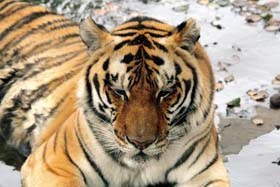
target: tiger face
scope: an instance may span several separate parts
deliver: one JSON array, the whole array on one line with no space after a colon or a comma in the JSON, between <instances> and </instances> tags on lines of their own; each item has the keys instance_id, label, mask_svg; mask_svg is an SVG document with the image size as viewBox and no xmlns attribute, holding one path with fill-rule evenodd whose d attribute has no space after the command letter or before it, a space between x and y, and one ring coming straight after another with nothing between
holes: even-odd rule
<instances>
[{"instance_id":1,"label":"tiger face","mask_svg":"<svg viewBox=\"0 0 280 187\"><path fill-rule=\"evenodd\" d=\"M199 83L195 66L197 62L194 51L199 35L199 31L194 20L190 19L174 27L154 19L145 17L136 17L115 28L111 33L101 26L96 24L92 19L88 18L82 22L80 27L81 37L88 47L91 57L85 71L85 79L81 81L81 92L79 96L86 118L96 138L102 147L119 162L132 165L140 165L154 159L159 159L173 142L178 141L192 129L198 128L189 117L196 107L198 101L196 97Z\"/></svg>"}]
</instances>

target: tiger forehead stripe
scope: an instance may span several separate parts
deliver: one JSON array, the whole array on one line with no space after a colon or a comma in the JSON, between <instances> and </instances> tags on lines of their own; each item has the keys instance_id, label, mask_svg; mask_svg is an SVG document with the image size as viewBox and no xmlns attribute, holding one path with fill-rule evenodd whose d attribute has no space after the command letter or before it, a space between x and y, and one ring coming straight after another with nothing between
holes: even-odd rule
<instances>
[{"instance_id":1,"label":"tiger forehead stripe","mask_svg":"<svg viewBox=\"0 0 280 187\"><path fill-rule=\"evenodd\" d=\"M137 17L127 21L127 22L116 27L112 32L113 35L122 36L132 36L137 33L138 30L143 30L147 31L144 33L149 33L151 36L156 37L160 37L169 36L173 33L172 32L173 27L169 25L157 20L152 18L142 17Z\"/></svg>"}]
</instances>

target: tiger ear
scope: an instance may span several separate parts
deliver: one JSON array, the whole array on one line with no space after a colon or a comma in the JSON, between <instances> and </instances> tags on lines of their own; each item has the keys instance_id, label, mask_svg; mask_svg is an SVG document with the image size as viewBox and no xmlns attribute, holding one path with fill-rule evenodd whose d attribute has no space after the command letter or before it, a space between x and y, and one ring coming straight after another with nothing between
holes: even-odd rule
<instances>
[{"instance_id":1,"label":"tiger ear","mask_svg":"<svg viewBox=\"0 0 280 187\"><path fill-rule=\"evenodd\" d=\"M83 42L85 43L89 50L89 52L92 52L101 47L107 42L110 35L110 34L106 29L106 28L101 25L95 23L93 19L90 16L85 19L81 21L80 26L80 35Z\"/></svg>"},{"instance_id":2,"label":"tiger ear","mask_svg":"<svg viewBox=\"0 0 280 187\"><path fill-rule=\"evenodd\" d=\"M175 34L175 42L182 48L191 52L192 52L197 41L199 40L200 36L200 29L197 25L195 19L191 18L186 21L183 22L176 27L174 32Z\"/></svg>"}]
</instances>

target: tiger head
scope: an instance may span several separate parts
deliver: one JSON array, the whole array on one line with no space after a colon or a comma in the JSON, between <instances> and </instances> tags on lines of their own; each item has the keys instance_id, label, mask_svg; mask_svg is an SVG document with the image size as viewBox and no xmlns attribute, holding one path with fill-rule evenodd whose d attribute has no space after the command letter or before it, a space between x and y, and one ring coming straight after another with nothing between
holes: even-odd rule
<instances>
[{"instance_id":1,"label":"tiger head","mask_svg":"<svg viewBox=\"0 0 280 187\"><path fill-rule=\"evenodd\" d=\"M197 55L195 52L200 34L199 30L194 19L190 19L174 27L152 18L144 17L136 17L120 25L109 32L102 26L95 23L92 19L88 18L81 22L80 29L81 38L89 49L90 58L85 71L85 77L81 82L82 91L79 96L85 116L96 138L104 149L115 158L122 162L146 162L152 159L158 159L172 143L185 136L192 129L198 128L197 124L203 117L203 112L197 107L201 99L202 87L203 82L198 75L201 71L198 67ZM191 116L193 112L198 112L199 119ZM209 112L210 108L204 107L205 112Z\"/></svg>"}]
</instances>

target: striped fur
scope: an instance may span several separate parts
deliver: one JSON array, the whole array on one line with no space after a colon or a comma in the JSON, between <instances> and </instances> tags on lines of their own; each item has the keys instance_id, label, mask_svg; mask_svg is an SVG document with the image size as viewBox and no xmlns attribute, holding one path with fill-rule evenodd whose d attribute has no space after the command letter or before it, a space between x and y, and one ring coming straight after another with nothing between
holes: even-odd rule
<instances>
[{"instance_id":1,"label":"striped fur","mask_svg":"<svg viewBox=\"0 0 280 187\"><path fill-rule=\"evenodd\" d=\"M21 170L23 187L36 186L54 186L67 187L74 186L143 187L161 186L192 187L229 187L229 180L218 150L218 139L213 122L214 108L213 110L214 79L208 57L199 43L199 30L194 20L190 19L175 27L152 18L144 17L136 17L116 27L110 32L90 18L83 20L79 29L75 23L63 17L50 12L42 7L9 0L0 1L0 97L1 101L0 112L1 132L9 144L17 148L27 159Z\"/></svg>"}]
</instances>

